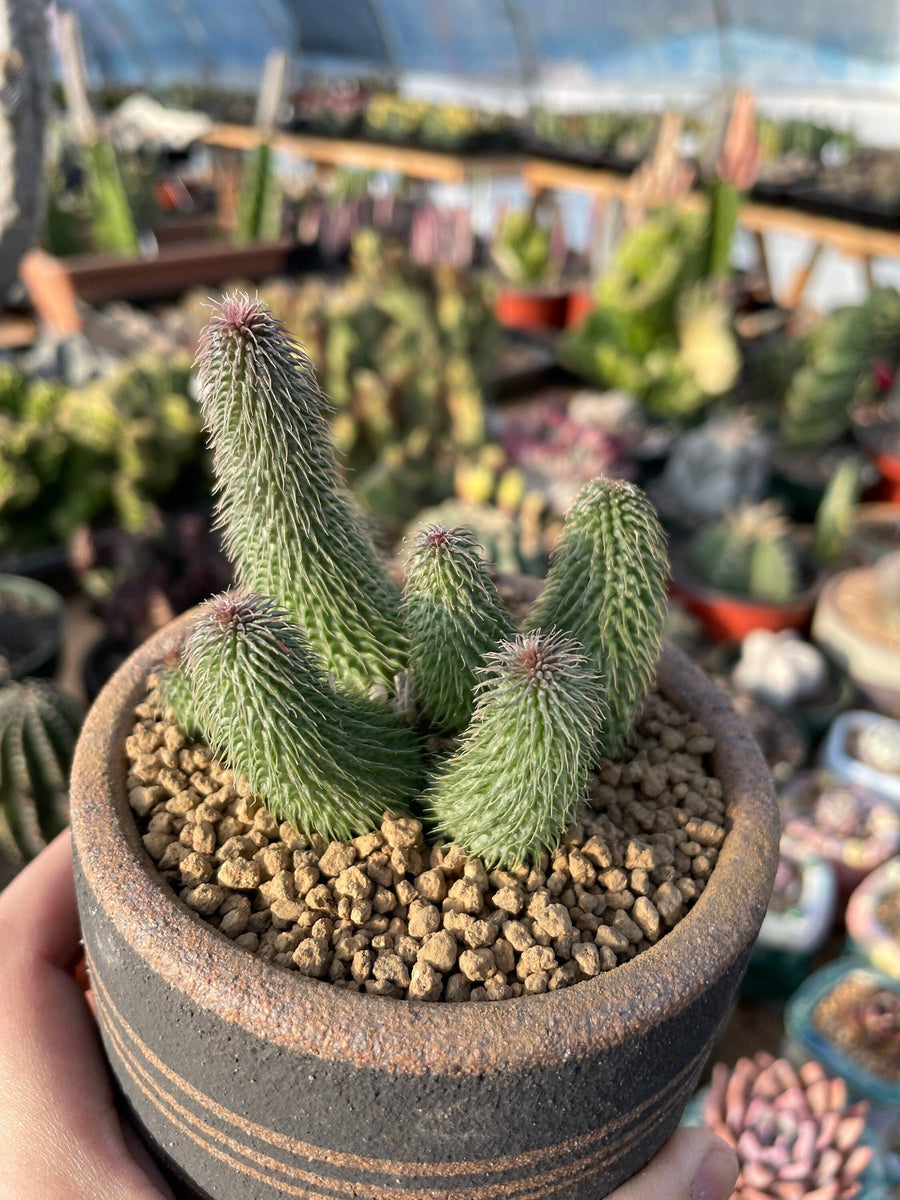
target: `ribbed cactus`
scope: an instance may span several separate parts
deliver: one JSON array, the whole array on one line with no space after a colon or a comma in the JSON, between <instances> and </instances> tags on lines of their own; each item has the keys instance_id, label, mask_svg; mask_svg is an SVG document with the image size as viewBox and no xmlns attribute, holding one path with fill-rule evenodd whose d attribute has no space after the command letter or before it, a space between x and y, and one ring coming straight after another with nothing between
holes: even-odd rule
<instances>
[{"instance_id":1,"label":"ribbed cactus","mask_svg":"<svg viewBox=\"0 0 900 1200\"><path fill-rule=\"evenodd\" d=\"M600 751L609 758L619 753L637 717L655 672L661 646L668 572L665 537L653 506L637 486L619 481L595 479L583 487L567 516L544 590L529 621L529 627L564 631L583 645L591 661L604 677L610 712L600 736Z\"/></svg>"},{"instance_id":2,"label":"ribbed cactus","mask_svg":"<svg viewBox=\"0 0 900 1200\"><path fill-rule=\"evenodd\" d=\"M487 656L472 721L459 748L441 768L426 799L439 832L491 866L509 867L537 859L542 851L554 849L586 793L588 774L605 714L601 679L578 643L559 633L534 631L503 643L499 650Z\"/></svg>"},{"instance_id":3,"label":"ribbed cactus","mask_svg":"<svg viewBox=\"0 0 900 1200\"><path fill-rule=\"evenodd\" d=\"M314 649L342 686L366 690L373 682L389 686L405 663L406 643L401 624L399 592L380 559L368 530L340 476L329 437L325 403L309 360L284 329L258 302L236 293L223 300L203 334L199 354L201 404L213 446L219 494L218 519L224 531L225 548L242 586L273 597L288 609L307 633Z\"/></svg>"},{"instance_id":4,"label":"ribbed cactus","mask_svg":"<svg viewBox=\"0 0 900 1200\"><path fill-rule=\"evenodd\" d=\"M467 725L473 709L476 677L486 655L515 634L514 626L485 568L477 542L469 529L432 525L420 531L412 541L407 563L405 586L405 623L410 642L410 660L418 703L437 728L461 730Z\"/></svg>"},{"instance_id":5,"label":"ribbed cactus","mask_svg":"<svg viewBox=\"0 0 900 1200\"><path fill-rule=\"evenodd\" d=\"M797 593L800 586L800 569L797 554L791 541L789 523L773 502L765 502L755 505L747 505L728 513L722 520L695 533L687 546L687 560L704 582L715 588L768 603L788 603Z\"/></svg>"},{"instance_id":6,"label":"ribbed cactus","mask_svg":"<svg viewBox=\"0 0 900 1200\"><path fill-rule=\"evenodd\" d=\"M300 832L316 832L326 838L341 839L376 828L386 810L400 812L421 783L422 759L416 735L396 717L365 698L335 693L301 630L273 600L238 590L208 600L187 640L186 658L196 713L206 737L221 749L237 775L246 779L276 819L288 819Z\"/></svg>"},{"instance_id":7,"label":"ribbed cactus","mask_svg":"<svg viewBox=\"0 0 900 1200\"><path fill-rule=\"evenodd\" d=\"M36 680L27 680L21 683L9 682L0 687L0 857L17 866L37 854L67 823L68 775L73 751L82 717L81 710L50 683Z\"/></svg>"},{"instance_id":8,"label":"ribbed cactus","mask_svg":"<svg viewBox=\"0 0 900 1200\"><path fill-rule=\"evenodd\" d=\"M256 240L277 238L281 231L281 192L273 165L272 147L266 142L262 142L245 156L237 207L237 222L233 237L237 244L245 244Z\"/></svg>"},{"instance_id":9,"label":"ribbed cactus","mask_svg":"<svg viewBox=\"0 0 900 1200\"><path fill-rule=\"evenodd\" d=\"M177 722L186 733L197 733L201 729L197 709L194 702L190 677L182 652L176 649L168 653L164 659L157 683L155 700L159 711L164 714L170 709Z\"/></svg>"}]
</instances>

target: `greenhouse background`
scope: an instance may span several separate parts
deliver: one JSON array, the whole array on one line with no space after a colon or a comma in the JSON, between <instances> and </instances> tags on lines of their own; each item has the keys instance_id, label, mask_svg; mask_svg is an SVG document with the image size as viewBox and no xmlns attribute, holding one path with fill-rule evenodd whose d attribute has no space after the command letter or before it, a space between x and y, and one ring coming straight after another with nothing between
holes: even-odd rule
<instances>
[{"instance_id":1,"label":"greenhouse background","mask_svg":"<svg viewBox=\"0 0 900 1200\"><path fill-rule=\"evenodd\" d=\"M880 0L155 0L0 0L0 1081L0 1192L31 1200L37 1147L80 1145L73 1169L102 1179L76 1196L92 1200L123 1165L151 1173L142 1196L280 1200L284 1194L594 1200L649 1158L654 1195L695 1195L677 1160L699 1122L737 1148L729 1200L900 1200L900 3ZM109 1081L148 1156L107 1163L103 1146L122 1141ZM74 1038L39 982L46 968L86 1034ZM48 936L61 959L27 967Z\"/></svg>"}]
</instances>

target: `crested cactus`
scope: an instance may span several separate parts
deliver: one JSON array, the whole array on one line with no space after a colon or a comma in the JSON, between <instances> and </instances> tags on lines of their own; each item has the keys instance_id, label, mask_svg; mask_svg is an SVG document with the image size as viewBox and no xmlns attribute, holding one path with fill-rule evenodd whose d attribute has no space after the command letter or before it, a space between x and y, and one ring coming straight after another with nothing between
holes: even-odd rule
<instances>
[{"instance_id":1,"label":"crested cactus","mask_svg":"<svg viewBox=\"0 0 900 1200\"><path fill-rule=\"evenodd\" d=\"M712 1083L703 1106L703 1118L707 1126L736 1150L741 1167L734 1194L737 1200L756 1200L762 1196L849 1200L860 1190L860 1177L872 1159L873 1150L860 1142L865 1129L868 1106L864 1101L849 1106L845 1080L829 1077L816 1061L807 1062L797 1072L787 1059L776 1059L761 1050L752 1059L740 1058L733 1070L721 1063L714 1066Z\"/></svg>"},{"instance_id":2,"label":"crested cactus","mask_svg":"<svg viewBox=\"0 0 900 1200\"><path fill-rule=\"evenodd\" d=\"M9 682L0 687L0 856L16 867L37 854L67 823L68 772L81 720L80 708L47 682L30 679L20 683Z\"/></svg>"},{"instance_id":3,"label":"crested cactus","mask_svg":"<svg viewBox=\"0 0 900 1200\"><path fill-rule=\"evenodd\" d=\"M589 772L604 715L603 689L600 677L578 643L563 634L534 631L503 643L500 649L488 655L482 673L473 719L458 750L440 767L426 800L439 832L482 859L486 865L509 867L538 859L542 850L554 849L586 793Z\"/></svg>"},{"instance_id":4,"label":"crested cactus","mask_svg":"<svg viewBox=\"0 0 900 1200\"><path fill-rule=\"evenodd\" d=\"M195 712L206 737L221 748L237 776L244 778L277 819L290 821L300 832L316 832L327 838L342 839L377 828L385 810L402 811L420 783L421 756L415 734L397 718L364 697L335 693L301 631L274 601L246 592L226 592L208 601L188 639L185 654Z\"/></svg>"},{"instance_id":5,"label":"crested cactus","mask_svg":"<svg viewBox=\"0 0 900 1200\"><path fill-rule=\"evenodd\" d=\"M660 651L665 608L668 568L664 534L652 505L636 486L621 481L597 479L583 487L567 516L544 590L529 622L530 628L557 629L573 636L584 646L592 663L604 675L610 713L600 736L601 753L613 758L623 747L653 679Z\"/></svg>"},{"instance_id":6,"label":"crested cactus","mask_svg":"<svg viewBox=\"0 0 900 1200\"><path fill-rule=\"evenodd\" d=\"M500 641L514 636L514 627L485 568L475 538L470 530L433 525L420 531L413 540L407 562L405 589L405 623L410 642L410 661L418 702L438 728L459 730L466 726L472 713L477 673L486 654L497 649Z\"/></svg>"},{"instance_id":7,"label":"crested cactus","mask_svg":"<svg viewBox=\"0 0 900 1200\"><path fill-rule=\"evenodd\" d=\"M797 554L790 539L790 525L772 501L755 505L746 505L730 512L720 521L696 532L688 543L687 556L690 565L704 582L715 588L768 603L781 604L790 602L800 588L800 568Z\"/></svg>"},{"instance_id":8,"label":"crested cactus","mask_svg":"<svg viewBox=\"0 0 900 1200\"><path fill-rule=\"evenodd\" d=\"M373 682L389 686L404 665L406 646L400 618L400 594L380 559L362 516L339 476L328 433L325 403L309 361L281 324L257 302L236 293L221 302L202 338L199 356L201 405L212 442L219 491L218 520L224 531L224 544L241 586L273 597L290 611L306 631L314 649L343 686L365 691Z\"/></svg>"}]
</instances>

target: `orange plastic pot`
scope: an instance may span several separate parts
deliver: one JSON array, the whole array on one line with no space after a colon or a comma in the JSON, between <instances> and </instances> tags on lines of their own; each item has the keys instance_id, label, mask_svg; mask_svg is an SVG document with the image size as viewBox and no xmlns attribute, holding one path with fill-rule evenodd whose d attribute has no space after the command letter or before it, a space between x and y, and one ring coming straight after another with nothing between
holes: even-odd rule
<instances>
[{"instance_id":1,"label":"orange plastic pot","mask_svg":"<svg viewBox=\"0 0 900 1200\"><path fill-rule=\"evenodd\" d=\"M543 289L530 291L522 289L504 288L499 292L495 304L495 314L502 327L537 331L563 328L566 322L567 306L567 294Z\"/></svg>"},{"instance_id":2,"label":"orange plastic pot","mask_svg":"<svg viewBox=\"0 0 900 1200\"><path fill-rule=\"evenodd\" d=\"M739 642L753 629L762 629L778 632L788 629L804 629L810 621L815 601L815 588L809 588L787 604L770 603L733 595L704 585L684 571L680 570L670 580L670 594L700 620L708 637L717 642Z\"/></svg>"}]
</instances>

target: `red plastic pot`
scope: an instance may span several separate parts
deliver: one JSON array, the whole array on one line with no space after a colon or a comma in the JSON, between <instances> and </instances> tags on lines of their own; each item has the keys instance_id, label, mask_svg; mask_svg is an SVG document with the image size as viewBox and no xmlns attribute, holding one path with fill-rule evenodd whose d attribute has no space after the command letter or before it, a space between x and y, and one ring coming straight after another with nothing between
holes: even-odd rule
<instances>
[{"instance_id":1,"label":"red plastic pot","mask_svg":"<svg viewBox=\"0 0 900 1200\"><path fill-rule=\"evenodd\" d=\"M900 506L900 457L887 453L874 451L870 447L867 451L869 457L880 473L881 479L872 492L873 499Z\"/></svg>"},{"instance_id":2,"label":"red plastic pot","mask_svg":"<svg viewBox=\"0 0 900 1200\"><path fill-rule=\"evenodd\" d=\"M788 604L770 603L733 595L707 586L694 579L683 567L676 571L673 566L670 594L701 621L708 636L716 642L739 642L753 629L764 629L776 632L788 629L804 629L810 621L815 601L816 588L808 588Z\"/></svg>"},{"instance_id":3,"label":"red plastic pot","mask_svg":"<svg viewBox=\"0 0 900 1200\"><path fill-rule=\"evenodd\" d=\"M512 288L504 288L499 291L495 304L495 314L499 323L508 328L538 331L563 328L566 322L567 296L565 292L542 289L528 290Z\"/></svg>"},{"instance_id":4,"label":"red plastic pot","mask_svg":"<svg viewBox=\"0 0 900 1200\"><path fill-rule=\"evenodd\" d=\"M592 288L584 288L570 292L567 298L565 321L565 328L577 329L581 326L595 306L594 296Z\"/></svg>"}]
</instances>

